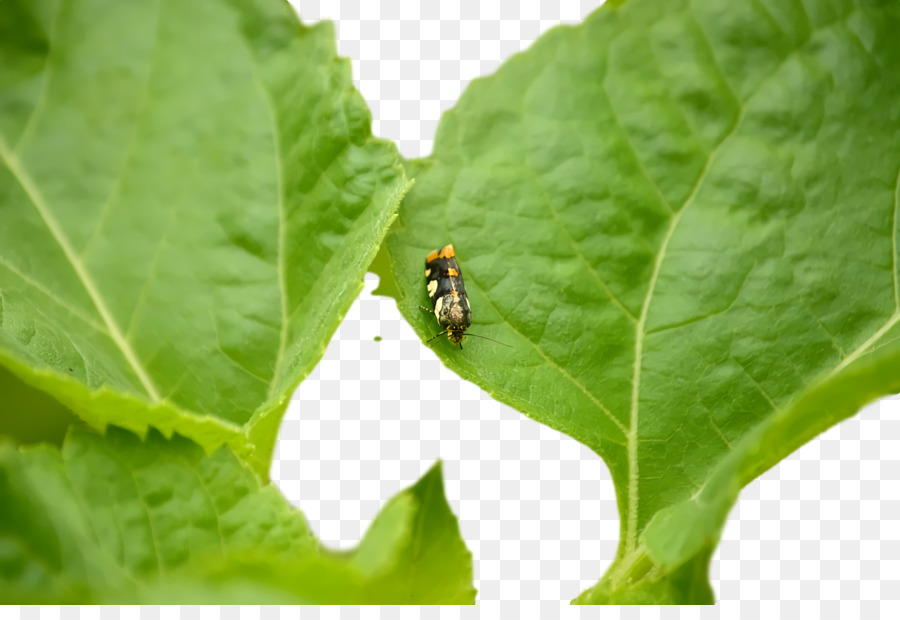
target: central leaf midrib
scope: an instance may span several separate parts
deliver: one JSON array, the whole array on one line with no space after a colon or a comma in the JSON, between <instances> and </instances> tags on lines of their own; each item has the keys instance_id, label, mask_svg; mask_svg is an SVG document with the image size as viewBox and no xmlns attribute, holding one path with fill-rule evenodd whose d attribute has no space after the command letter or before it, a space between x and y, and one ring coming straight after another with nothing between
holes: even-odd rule
<instances>
[{"instance_id":1,"label":"central leaf midrib","mask_svg":"<svg viewBox=\"0 0 900 620\"><path fill-rule=\"evenodd\" d=\"M20 185L46 226L51 235L62 250L72 268L94 305L109 333L110 338L120 351L139 380L147 394L157 404L161 399L159 391L128 341L124 336L108 308L98 288L90 274L78 256L49 207L45 202L36 184L16 157L10 150L4 137L0 134L0 154L7 168Z\"/></svg>"},{"instance_id":2,"label":"central leaf midrib","mask_svg":"<svg viewBox=\"0 0 900 620\"><path fill-rule=\"evenodd\" d=\"M637 537L639 469L637 440L638 434L640 384L643 342L647 317L654 292L669 243L674 234L683 213L695 200L713 163L723 148L742 126L748 105L766 83L779 73L786 63L798 52L804 48L816 33L831 27L835 24L846 19L850 15L841 15L828 23L811 29L806 38L790 50L768 74L764 76L743 101L738 102L740 106L736 120L728 132L710 153L705 165L686 200L673 216L661 243L638 321L635 327L635 349L629 427L627 435L628 477L628 501L626 515L625 549L627 553L634 552L637 546ZM883 334L877 333L872 338L877 340ZM705 33L701 32L705 40Z\"/></svg>"},{"instance_id":3,"label":"central leaf midrib","mask_svg":"<svg viewBox=\"0 0 900 620\"><path fill-rule=\"evenodd\" d=\"M268 382L266 401L271 400L275 388L278 383L278 378L287 346L288 327L290 323L290 314L288 310L288 298L285 262L286 229L287 225L285 204L281 144L281 136L277 110L264 80L256 57L250 43L243 34L237 37L247 55L254 81L266 106L272 136L275 165L278 203L278 230L277 275L280 297L280 316L279 345L271 378ZM259 407L254 414L260 412Z\"/></svg>"},{"instance_id":4,"label":"central leaf midrib","mask_svg":"<svg viewBox=\"0 0 900 620\"><path fill-rule=\"evenodd\" d=\"M762 81L741 106L737 118L729 131L709 155L703 169L694 184L691 192L682 205L671 217L670 223L661 243L635 329L635 339L632 388L629 422L629 430L627 434L628 478L628 501L625 543L626 552L633 552L637 545L637 533L639 470L637 441L638 435L640 382L644 339L647 317L658 279L667 251L669 243L674 235L683 214L696 198L715 160L723 147L737 131L742 124L747 105L768 77ZM790 54L770 75L777 73Z\"/></svg>"}]
</instances>

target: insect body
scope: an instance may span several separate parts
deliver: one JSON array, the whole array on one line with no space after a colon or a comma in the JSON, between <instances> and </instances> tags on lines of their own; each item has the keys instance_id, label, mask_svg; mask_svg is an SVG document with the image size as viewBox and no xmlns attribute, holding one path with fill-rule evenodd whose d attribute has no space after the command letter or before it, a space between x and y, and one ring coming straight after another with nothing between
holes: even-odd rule
<instances>
[{"instance_id":1,"label":"insect body","mask_svg":"<svg viewBox=\"0 0 900 620\"><path fill-rule=\"evenodd\" d=\"M426 258L425 273L427 289L431 301L434 314L442 330L428 341L446 333L451 341L462 347L461 342L467 335L482 338L508 347L510 346L487 337L474 334L465 334L471 323L471 311L460 269L456 260L453 246L450 244L431 252ZM426 312L428 308L422 307Z\"/></svg>"},{"instance_id":2,"label":"insect body","mask_svg":"<svg viewBox=\"0 0 900 620\"><path fill-rule=\"evenodd\" d=\"M435 336L447 333L450 340L460 345L471 322L471 311L459 267L452 244L431 252L426 258L425 273L428 293L432 303L434 315L443 331Z\"/></svg>"}]
</instances>

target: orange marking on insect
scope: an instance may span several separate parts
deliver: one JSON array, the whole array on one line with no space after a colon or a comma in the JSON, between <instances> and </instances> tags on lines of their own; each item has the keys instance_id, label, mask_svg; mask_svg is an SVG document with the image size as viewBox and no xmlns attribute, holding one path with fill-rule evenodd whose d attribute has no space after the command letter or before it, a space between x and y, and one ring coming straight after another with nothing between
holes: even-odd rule
<instances>
[{"instance_id":1,"label":"orange marking on insect","mask_svg":"<svg viewBox=\"0 0 900 620\"><path fill-rule=\"evenodd\" d=\"M453 258L455 255L454 249L452 243L441 248L434 250L428 254L426 258L426 262L431 262L439 258Z\"/></svg>"},{"instance_id":2,"label":"orange marking on insect","mask_svg":"<svg viewBox=\"0 0 900 620\"><path fill-rule=\"evenodd\" d=\"M459 296L458 295L458 291L454 290L451 290L451 294L455 297Z\"/></svg>"},{"instance_id":3,"label":"orange marking on insect","mask_svg":"<svg viewBox=\"0 0 900 620\"><path fill-rule=\"evenodd\" d=\"M459 276L459 272L455 269L451 268L449 269L448 270L448 275L451 276Z\"/></svg>"}]
</instances>

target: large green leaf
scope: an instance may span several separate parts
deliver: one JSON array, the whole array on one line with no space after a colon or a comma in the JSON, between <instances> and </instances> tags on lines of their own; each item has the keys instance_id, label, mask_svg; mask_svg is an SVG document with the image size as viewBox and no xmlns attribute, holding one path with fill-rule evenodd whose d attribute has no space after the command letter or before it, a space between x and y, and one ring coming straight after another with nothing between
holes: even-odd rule
<instances>
[{"instance_id":1,"label":"large green leaf","mask_svg":"<svg viewBox=\"0 0 900 620\"><path fill-rule=\"evenodd\" d=\"M186 602L401 603L473 603L471 558L459 535L458 525L444 498L440 465L434 467L417 484L396 496L379 515L357 550L337 554L320 548L301 513L290 506L273 485L261 485L257 476L225 447L208 456L195 444L178 436L168 441L152 430L145 442L128 432L110 426L105 437L88 430L70 432L61 452L48 447L18 449L9 442L0 443L0 570L0 603Z\"/></svg>"},{"instance_id":2,"label":"large green leaf","mask_svg":"<svg viewBox=\"0 0 900 620\"><path fill-rule=\"evenodd\" d=\"M321 357L328 339L362 287L362 274L377 249L406 183L394 145L371 138L369 112L351 84L348 62L337 58L331 25L304 27L284 0L143 0L135 2L2 0L0 10L0 362L27 383L47 391L98 429L111 423L142 432L149 426L191 437L209 450L225 442L266 472L278 423L291 391Z\"/></svg>"},{"instance_id":3,"label":"large green leaf","mask_svg":"<svg viewBox=\"0 0 900 620\"><path fill-rule=\"evenodd\" d=\"M571 435L603 456L612 471L621 518L621 539L616 559L602 582L579 597L578 602L712 602L706 569L724 520L741 486L810 438L879 396L900 390L900 340L896 236L900 147L900 3L797 0L636 0L601 9L580 26L555 29L490 77L474 82L440 124L433 155L409 163L408 173L417 179L385 244L399 291L398 306L424 339L439 331L436 321L417 307L428 302L423 279L424 256L432 249L453 242L473 309L472 332L509 343L512 349L470 338L462 352L443 337L430 345L450 368L533 418Z\"/></svg>"}]
</instances>

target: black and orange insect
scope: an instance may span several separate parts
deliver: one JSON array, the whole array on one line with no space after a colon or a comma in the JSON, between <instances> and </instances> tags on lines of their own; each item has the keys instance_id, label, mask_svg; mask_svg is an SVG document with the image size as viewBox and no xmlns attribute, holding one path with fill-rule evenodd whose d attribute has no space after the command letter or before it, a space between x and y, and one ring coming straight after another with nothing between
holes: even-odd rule
<instances>
[{"instance_id":1,"label":"black and orange insect","mask_svg":"<svg viewBox=\"0 0 900 620\"><path fill-rule=\"evenodd\" d=\"M505 346L509 346L489 338L475 334L465 334L471 323L471 310L460 270L452 244L433 251L426 256L425 273L427 290L432 304L432 310L442 330L427 342L447 333L448 339L462 347L461 342L467 335L487 339ZM423 306L423 310L430 311Z\"/></svg>"}]
</instances>

